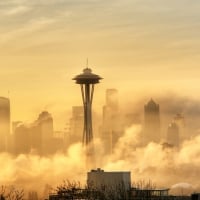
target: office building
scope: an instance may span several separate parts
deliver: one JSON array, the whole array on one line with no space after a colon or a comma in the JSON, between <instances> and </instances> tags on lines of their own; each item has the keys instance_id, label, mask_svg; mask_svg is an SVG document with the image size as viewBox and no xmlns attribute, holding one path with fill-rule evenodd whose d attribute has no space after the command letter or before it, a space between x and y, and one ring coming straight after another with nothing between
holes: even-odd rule
<instances>
[{"instance_id":1,"label":"office building","mask_svg":"<svg viewBox=\"0 0 200 200\"><path fill-rule=\"evenodd\" d=\"M160 129L160 109L158 103L157 105L153 99L151 99L144 107L144 125L143 134L142 141L143 139L143 144L145 144L145 145L150 142L154 142L159 143L161 138Z\"/></svg>"},{"instance_id":2,"label":"office building","mask_svg":"<svg viewBox=\"0 0 200 200\"><path fill-rule=\"evenodd\" d=\"M10 101L9 99L4 97L0 97L0 152L7 151L8 149L8 143L10 136Z\"/></svg>"},{"instance_id":3,"label":"office building","mask_svg":"<svg viewBox=\"0 0 200 200\"><path fill-rule=\"evenodd\" d=\"M103 108L103 121L102 126L100 130L101 134L101 138L104 145L104 150L106 154L112 154L114 150L116 144L119 138L122 134L122 127L120 119L119 107L118 100L118 90L114 89L107 89L106 92L106 102Z\"/></svg>"},{"instance_id":4,"label":"office building","mask_svg":"<svg viewBox=\"0 0 200 200\"><path fill-rule=\"evenodd\" d=\"M55 151L55 147L54 142L55 142L53 136L54 131L53 124L53 119L50 113L46 111L44 111L39 114L38 118L35 123L35 128L38 129L38 135L37 133L35 139L39 141L37 142L41 145L38 146L39 151L43 154L41 155L47 155L52 153Z\"/></svg>"},{"instance_id":5,"label":"office building","mask_svg":"<svg viewBox=\"0 0 200 200\"><path fill-rule=\"evenodd\" d=\"M72 116L70 120L68 135L68 140L70 145L71 144L81 142L83 141L83 133L84 117L84 113L83 106L73 106L72 109Z\"/></svg>"},{"instance_id":6,"label":"office building","mask_svg":"<svg viewBox=\"0 0 200 200\"><path fill-rule=\"evenodd\" d=\"M179 129L178 125L174 122L173 122L169 124L167 132L167 140L168 144L175 146L173 147L178 147L179 145Z\"/></svg>"},{"instance_id":7,"label":"office building","mask_svg":"<svg viewBox=\"0 0 200 200\"><path fill-rule=\"evenodd\" d=\"M118 191L118 189L123 188L127 191L130 190L131 186L131 172L121 171L116 171L107 172L101 169L96 169L98 170L91 170L91 171L87 173L87 181L88 185L95 188L96 189L102 189L102 187L105 187L109 189L109 188Z\"/></svg>"}]
</instances>

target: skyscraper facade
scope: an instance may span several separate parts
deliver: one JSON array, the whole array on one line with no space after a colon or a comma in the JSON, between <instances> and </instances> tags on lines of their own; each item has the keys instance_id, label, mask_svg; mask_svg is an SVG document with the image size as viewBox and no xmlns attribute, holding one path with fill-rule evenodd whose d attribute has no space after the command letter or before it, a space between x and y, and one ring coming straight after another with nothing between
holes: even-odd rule
<instances>
[{"instance_id":1,"label":"skyscraper facade","mask_svg":"<svg viewBox=\"0 0 200 200\"><path fill-rule=\"evenodd\" d=\"M82 139L83 135L83 129L84 113L83 106L73 106L72 109L72 116L70 120L70 125L68 138L69 144L78 143L78 142L82 142L83 138Z\"/></svg>"},{"instance_id":2,"label":"skyscraper facade","mask_svg":"<svg viewBox=\"0 0 200 200\"><path fill-rule=\"evenodd\" d=\"M118 90L116 89L107 89L106 92L106 102L104 106L103 107L103 123L101 129L101 137L104 145L104 149L106 154L112 154L112 153L117 142L122 132L120 124L119 112L118 95Z\"/></svg>"},{"instance_id":3,"label":"skyscraper facade","mask_svg":"<svg viewBox=\"0 0 200 200\"><path fill-rule=\"evenodd\" d=\"M44 111L39 114L37 120L30 124L25 124L18 122L12 123L15 125L13 134L14 138L14 150L15 154L26 153L34 152L40 155L45 155L54 153L57 149L56 142L54 141L53 134L54 130L53 129L53 119L50 113L46 111Z\"/></svg>"},{"instance_id":4,"label":"skyscraper facade","mask_svg":"<svg viewBox=\"0 0 200 200\"><path fill-rule=\"evenodd\" d=\"M19 154L26 154L30 153L31 147L31 143L32 141L30 137L30 127L29 127L26 125L21 123L21 125L20 123L17 127L16 126L13 134L14 138L14 153L18 155Z\"/></svg>"},{"instance_id":5,"label":"skyscraper facade","mask_svg":"<svg viewBox=\"0 0 200 200\"><path fill-rule=\"evenodd\" d=\"M39 143L42 144L40 145L42 146L37 148L41 148L41 153L44 155L48 154L53 153L52 150L54 149L53 144L53 131L54 133L53 124L53 119L50 113L46 111L44 111L40 113L36 122L35 122L37 129L38 127L39 133L39 134L37 138Z\"/></svg>"},{"instance_id":6,"label":"skyscraper facade","mask_svg":"<svg viewBox=\"0 0 200 200\"><path fill-rule=\"evenodd\" d=\"M177 113L174 118L174 121L178 127L179 131L179 138L180 142L184 142L183 141L190 138L190 135L187 133L190 131L186 131L186 124L184 115L181 113Z\"/></svg>"},{"instance_id":7,"label":"skyscraper facade","mask_svg":"<svg viewBox=\"0 0 200 200\"><path fill-rule=\"evenodd\" d=\"M161 138L160 129L160 109L158 103L157 105L153 99L151 99L144 107L144 124L143 137L142 139L144 144L146 144L150 142L154 142L159 143Z\"/></svg>"},{"instance_id":8,"label":"skyscraper facade","mask_svg":"<svg viewBox=\"0 0 200 200\"><path fill-rule=\"evenodd\" d=\"M9 99L4 97L0 97L0 152L5 151L7 151L8 147L8 142L10 135L10 101Z\"/></svg>"},{"instance_id":9,"label":"skyscraper facade","mask_svg":"<svg viewBox=\"0 0 200 200\"><path fill-rule=\"evenodd\" d=\"M177 147L179 146L179 129L178 125L174 122L173 122L169 124L167 132L167 141L169 144L174 146Z\"/></svg>"}]
</instances>

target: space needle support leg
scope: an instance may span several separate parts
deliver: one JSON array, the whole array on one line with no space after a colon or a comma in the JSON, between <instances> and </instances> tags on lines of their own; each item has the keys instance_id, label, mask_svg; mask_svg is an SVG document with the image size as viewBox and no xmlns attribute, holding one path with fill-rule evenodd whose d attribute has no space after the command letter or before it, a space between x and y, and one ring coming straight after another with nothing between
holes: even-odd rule
<instances>
[{"instance_id":1,"label":"space needle support leg","mask_svg":"<svg viewBox=\"0 0 200 200\"><path fill-rule=\"evenodd\" d=\"M90 98L90 84L85 84L85 91L86 103L85 101L86 105L86 144L87 146L90 142L90 131L91 121L90 114L91 116L90 112L91 114Z\"/></svg>"},{"instance_id":2,"label":"space needle support leg","mask_svg":"<svg viewBox=\"0 0 200 200\"><path fill-rule=\"evenodd\" d=\"M83 103L84 117L84 125L83 129L82 144L84 145L86 142L86 118L85 120L86 116L86 102L84 90L83 84L81 84L81 88L82 98Z\"/></svg>"},{"instance_id":3,"label":"space needle support leg","mask_svg":"<svg viewBox=\"0 0 200 200\"><path fill-rule=\"evenodd\" d=\"M83 105L85 104L85 100L84 89L83 85L81 83L81 91L82 95Z\"/></svg>"},{"instance_id":4,"label":"space needle support leg","mask_svg":"<svg viewBox=\"0 0 200 200\"><path fill-rule=\"evenodd\" d=\"M91 124L90 128L91 136L91 140L94 140L93 139L93 132L92 128L93 130L92 123L92 105L94 90L94 84L92 84L91 89L90 102L90 110ZM94 141L92 141L92 142L93 142Z\"/></svg>"},{"instance_id":5,"label":"space needle support leg","mask_svg":"<svg viewBox=\"0 0 200 200\"><path fill-rule=\"evenodd\" d=\"M91 98L90 96L91 102L91 106L92 104L94 91L94 84L92 84L91 93Z\"/></svg>"}]
</instances>

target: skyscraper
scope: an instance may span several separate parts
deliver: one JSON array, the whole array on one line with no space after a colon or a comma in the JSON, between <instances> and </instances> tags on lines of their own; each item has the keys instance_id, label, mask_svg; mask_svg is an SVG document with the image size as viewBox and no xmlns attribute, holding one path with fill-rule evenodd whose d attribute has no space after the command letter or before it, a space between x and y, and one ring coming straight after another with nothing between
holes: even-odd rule
<instances>
[{"instance_id":1,"label":"skyscraper","mask_svg":"<svg viewBox=\"0 0 200 200\"><path fill-rule=\"evenodd\" d=\"M30 129L31 128L27 125L21 123L20 125L19 123L19 125L15 127L15 129L13 133L14 139L14 153L17 154L25 154L30 153L31 145L32 140L31 140L29 131Z\"/></svg>"},{"instance_id":2,"label":"skyscraper","mask_svg":"<svg viewBox=\"0 0 200 200\"><path fill-rule=\"evenodd\" d=\"M119 138L122 131L120 125L119 111L118 98L118 90L116 89L107 89L106 92L106 103L103 108L103 122L101 130L101 136L104 146L104 150L106 154L109 154L113 152L114 147L117 142L118 138Z\"/></svg>"},{"instance_id":3,"label":"skyscraper","mask_svg":"<svg viewBox=\"0 0 200 200\"><path fill-rule=\"evenodd\" d=\"M41 136L38 135L39 142L41 142L41 153L43 154L47 154L52 153L51 151L53 148L53 119L50 113L46 111L44 111L40 113L36 122L36 123L38 127L39 132Z\"/></svg>"},{"instance_id":4,"label":"skyscraper","mask_svg":"<svg viewBox=\"0 0 200 200\"><path fill-rule=\"evenodd\" d=\"M52 115L48 112L44 111L39 114L37 120L30 124L25 124L17 122L15 122L16 126L13 133L14 139L14 149L16 154L33 152L38 154L41 155L50 155L58 151L63 150L63 138L61 138L55 137L54 133L53 124L53 119Z\"/></svg>"},{"instance_id":5,"label":"skyscraper","mask_svg":"<svg viewBox=\"0 0 200 200\"><path fill-rule=\"evenodd\" d=\"M44 111L40 113L38 117L37 121L40 126L42 136L42 140L44 141L47 140L52 139L53 135L53 119L50 113L46 111Z\"/></svg>"},{"instance_id":6,"label":"skyscraper","mask_svg":"<svg viewBox=\"0 0 200 200\"><path fill-rule=\"evenodd\" d=\"M160 131L160 112L159 105L155 103L155 102L152 98L144 107L144 122L143 139L143 143L146 144L150 142L154 142L159 143L161 138Z\"/></svg>"},{"instance_id":7,"label":"skyscraper","mask_svg":"<svg viewBox=\"0 0 200 200\"><path fill-rule=\"evenodd\" d=\"M5 151L7 151L8 144L8 140L10 135L10 101L9 99L4 97L0 97L0 152Z\"/></svg>"},{"instance_id":8,"label":"skyscraper","mask_svg":"<svg viewBox=\"0 0 200 200\"><path fill-rule=\"evenodd\" d=\"M119 107L118 102L118 90L116 89L107 89L106 92L106 105L114 110L114 109L117 110L118 110L118 105Z\"/></svg>"},{"instance_id":9,"label":"skyscraper","mask_svg":"<svg viewBox=\"0 0 200 200\"><path fill-rule=\"evenodd\" d=\"M186 131L186 123L184 115L181 113L177 113L174 118L174 121L178 127L179 131L179 138L180 142L184 142L183 141L190 138L190 135L187 133L190 131Z\"/></svg>"},{"instance_id":10,"label":"skyscraper","mask_svg":"<svg viewBox=\"0 0 200 200\"><path fill-rule=\"evenodd\" d=\"M82 137L83 128L84 114L83 106L73 106L72 109L72 116L70 120L69 137L68 135L69 144L80 142L82 142L83 138L82 139L83 135Z\"/></svg>"},{"instance_id":11,"label":"skyscraper","mask_svg":"<svg viewBox=\"0 0 200 200\"><path fill-rule=\"evenodd\" d=\"M179 145L179 129L178 125L174 122L173 122L169 124L167 132L167 142L172 145L178 147Z\"/></svg>"}]
</instances>

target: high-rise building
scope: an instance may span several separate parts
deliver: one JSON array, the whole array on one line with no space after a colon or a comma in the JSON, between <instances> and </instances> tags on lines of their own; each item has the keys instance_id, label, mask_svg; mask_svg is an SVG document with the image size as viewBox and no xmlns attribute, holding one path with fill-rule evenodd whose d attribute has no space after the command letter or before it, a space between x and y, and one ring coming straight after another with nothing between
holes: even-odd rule
<instances>
[{"instance_id":1,"label":"high-rise building","mask_svg":"<svg viewBox=\"0 0 200 200\"><path fill-rule=\"evenodd\" d=\"M122 132L122 128L120 125L119 109L118 98L118 90L114 89L107 89L106 92L106 103L103 108L103 123L101 129L101 138L104 145L104 149L106 154L112 154L114 148Z\"/></svg>"},{"instance_id":2,"label":"high-rise building","mask_svg":"<svg viewBox=\"0 0 200 200\"><path fill-rule=\"evenodd\" d=\"M119 107L118 100L118 90L116 89L107 89L106 92L106 105L114 110L114 109L118 110L118 105Z\"/></svg>"},{"instance_id":3,"label":"high-rise building","mask_svg":"<svg viewBox=\"0 0 200 200\"><path fill-rule=\"evenodd\" d=\"M19 147L15 146L18 144L15 143L17 138L16 137L16 129L21 125L23 125L23 122L21 121L13 121L12 124L12 133L10 137L9 147L10 146L9 150L10 148L9 152L16 154L17 148Z\"/></svg>"},{"instance_id":4,"label":"high-rise building","mask_svg":"<svg viewBox=\"0 0 200 200\"><path fill-rule=\"evenodd\" d=\"M35 123L38 128L39 132L38 138L37 138L41 144L41 153L47 155L45 154L54 153L52 152L54 148L53 141L53 131L54 133L53 124L53 119L50 113L46 111L44 111L39 114L38 118Z\"/></svg>"},{"instance_id":5,"label":"high-rise building","mask_svg":"<svg viewBox=\"0 0 200 200\"><path fill-rule=\"evenodd\" d=\"M38 123L37 122L33 122L35 123L30 124L29 128L28 132L29 130L30 140L30 150L40 155L42 154L42 137L40 127Z\"/></svg>"},{"instance_id":6,"label":"high-rise building","mask_svg":"<svg viewBox=\"0 0 200 200\"><path fill-rule=\"evenodd\" d=\"M160 131L160 112L159 105L155 103L155 102L152 98L144 107L144 125L143 136L142 141L143 139L143 144L146 144L150 142L154 142L159 143L161 138Z\"/></svg>"},{"instance_id":7,"label":"high-rise building","mask_svg":"<svg viewBox=\"0 0 200 200\"><path fill-rule=\"evenodd\" d=\"M183 115L179 113L175 115L173 119L173 122L169 124L167 132L167 142L172 145L178 147L180 143L184 141L184 140L189 138L188 137L186 134L185 127L185 119Z\"/></svg>"},{"instance_id":8,"label":"high-rise building","mask_svg":"<svg viewBox=\"0 0 200 200\"><path fill-rule=\"evenodd\" d=\"M169 124L167 132L167 141L169 144L174 146L177 147L179 146L179 129L178 125L174 122L173 122Z\"/></svg>"},{"instance_id":9,"label":"high-rise building","mask_svg":"<svg viewBox=\"0 0 200 200\"><path fill-rule=\"evenodd\" d=\"M82 139L83 135L83 127L84 115L83 106L73 106L72 109L72 116L70 120L69 134L68 137L69 144L77 143L78 142L82 142L83 138Z\"/></svg>"},{"instance_id":10,"label":"high-rise building","mask_svg":"<svg viewBox=\"0 0 200 200\"><path fill-rule=\"evenodd\" d=\"M26 125L21 123L21 124L18 125L15 129L13 134L14 136L14 153L17 154L26 154L30 152L31 146L31 141L32 143L30 136L30 127L29 127Z\"/></svg>"},{"instance_id":11,"label":"high-rise building","mask_svg":"<svg viewBox=\"0 0 200 200\"><path fill-rule=\"evenodd\" d=\"M21 123L19 125L18 122L17 122L13 124L17 126L15 127L14 128L14 144L15 148L14 151L16 154L34 152L40 155L49 155L54 153L59 150L63 150L63 138L55 137L54 138L53 119L50 113L46 111L42 111L39 115L37 119L33 123L25 125Z\"/></svg>"},{"instance_id":12,"label":"high-rise building","mask_svg":"<svg viewBox=\"0 0 200 200\"><path fill-rule=\"evenodd\" d=\"M38 125L39 124L41 132L42 138L43 141L47 140L52 139L53 135L53 119L51 115L51 114L46 111L43 111L43 112L39 114L37 121Z\"/></svg>"},{"instance_id":13,"label":"high-rise building","mask_svg":"<svg viewBox=\"0 0 200 200\"><path fill-rule=\"evenodd\" d=\"M24 123L21 121L13 121L12 124L12 133L14 134L17 127L21 125L22 124Z\"/></svg>"},{"instance_id":14,"label":"high-rise building","mask_svg":"<svg viewBox=\"0 0 200 200\"><path fill-rule=\"evenodd\" d=\"M0 97L0 152L5 151L7 151L8 147L8 142L10 135L10 101L9 99L4 97Z\"/></svg>"},{"instance_id":15,"label":"high-rise building","mask_svg":"<svg viewBox=\"0 0 200 200\"><path fill-rule=\"evenodd\" d=\"M188 132L190 131L186 131L186 124L184 115L180 113L179 113L177 114L176 114L174 118L174 122L175 122L179 129L179 136L180 142L185 141L183 140L189 139L190 135L188 135Z\"/></svg>"}]
</instances>

